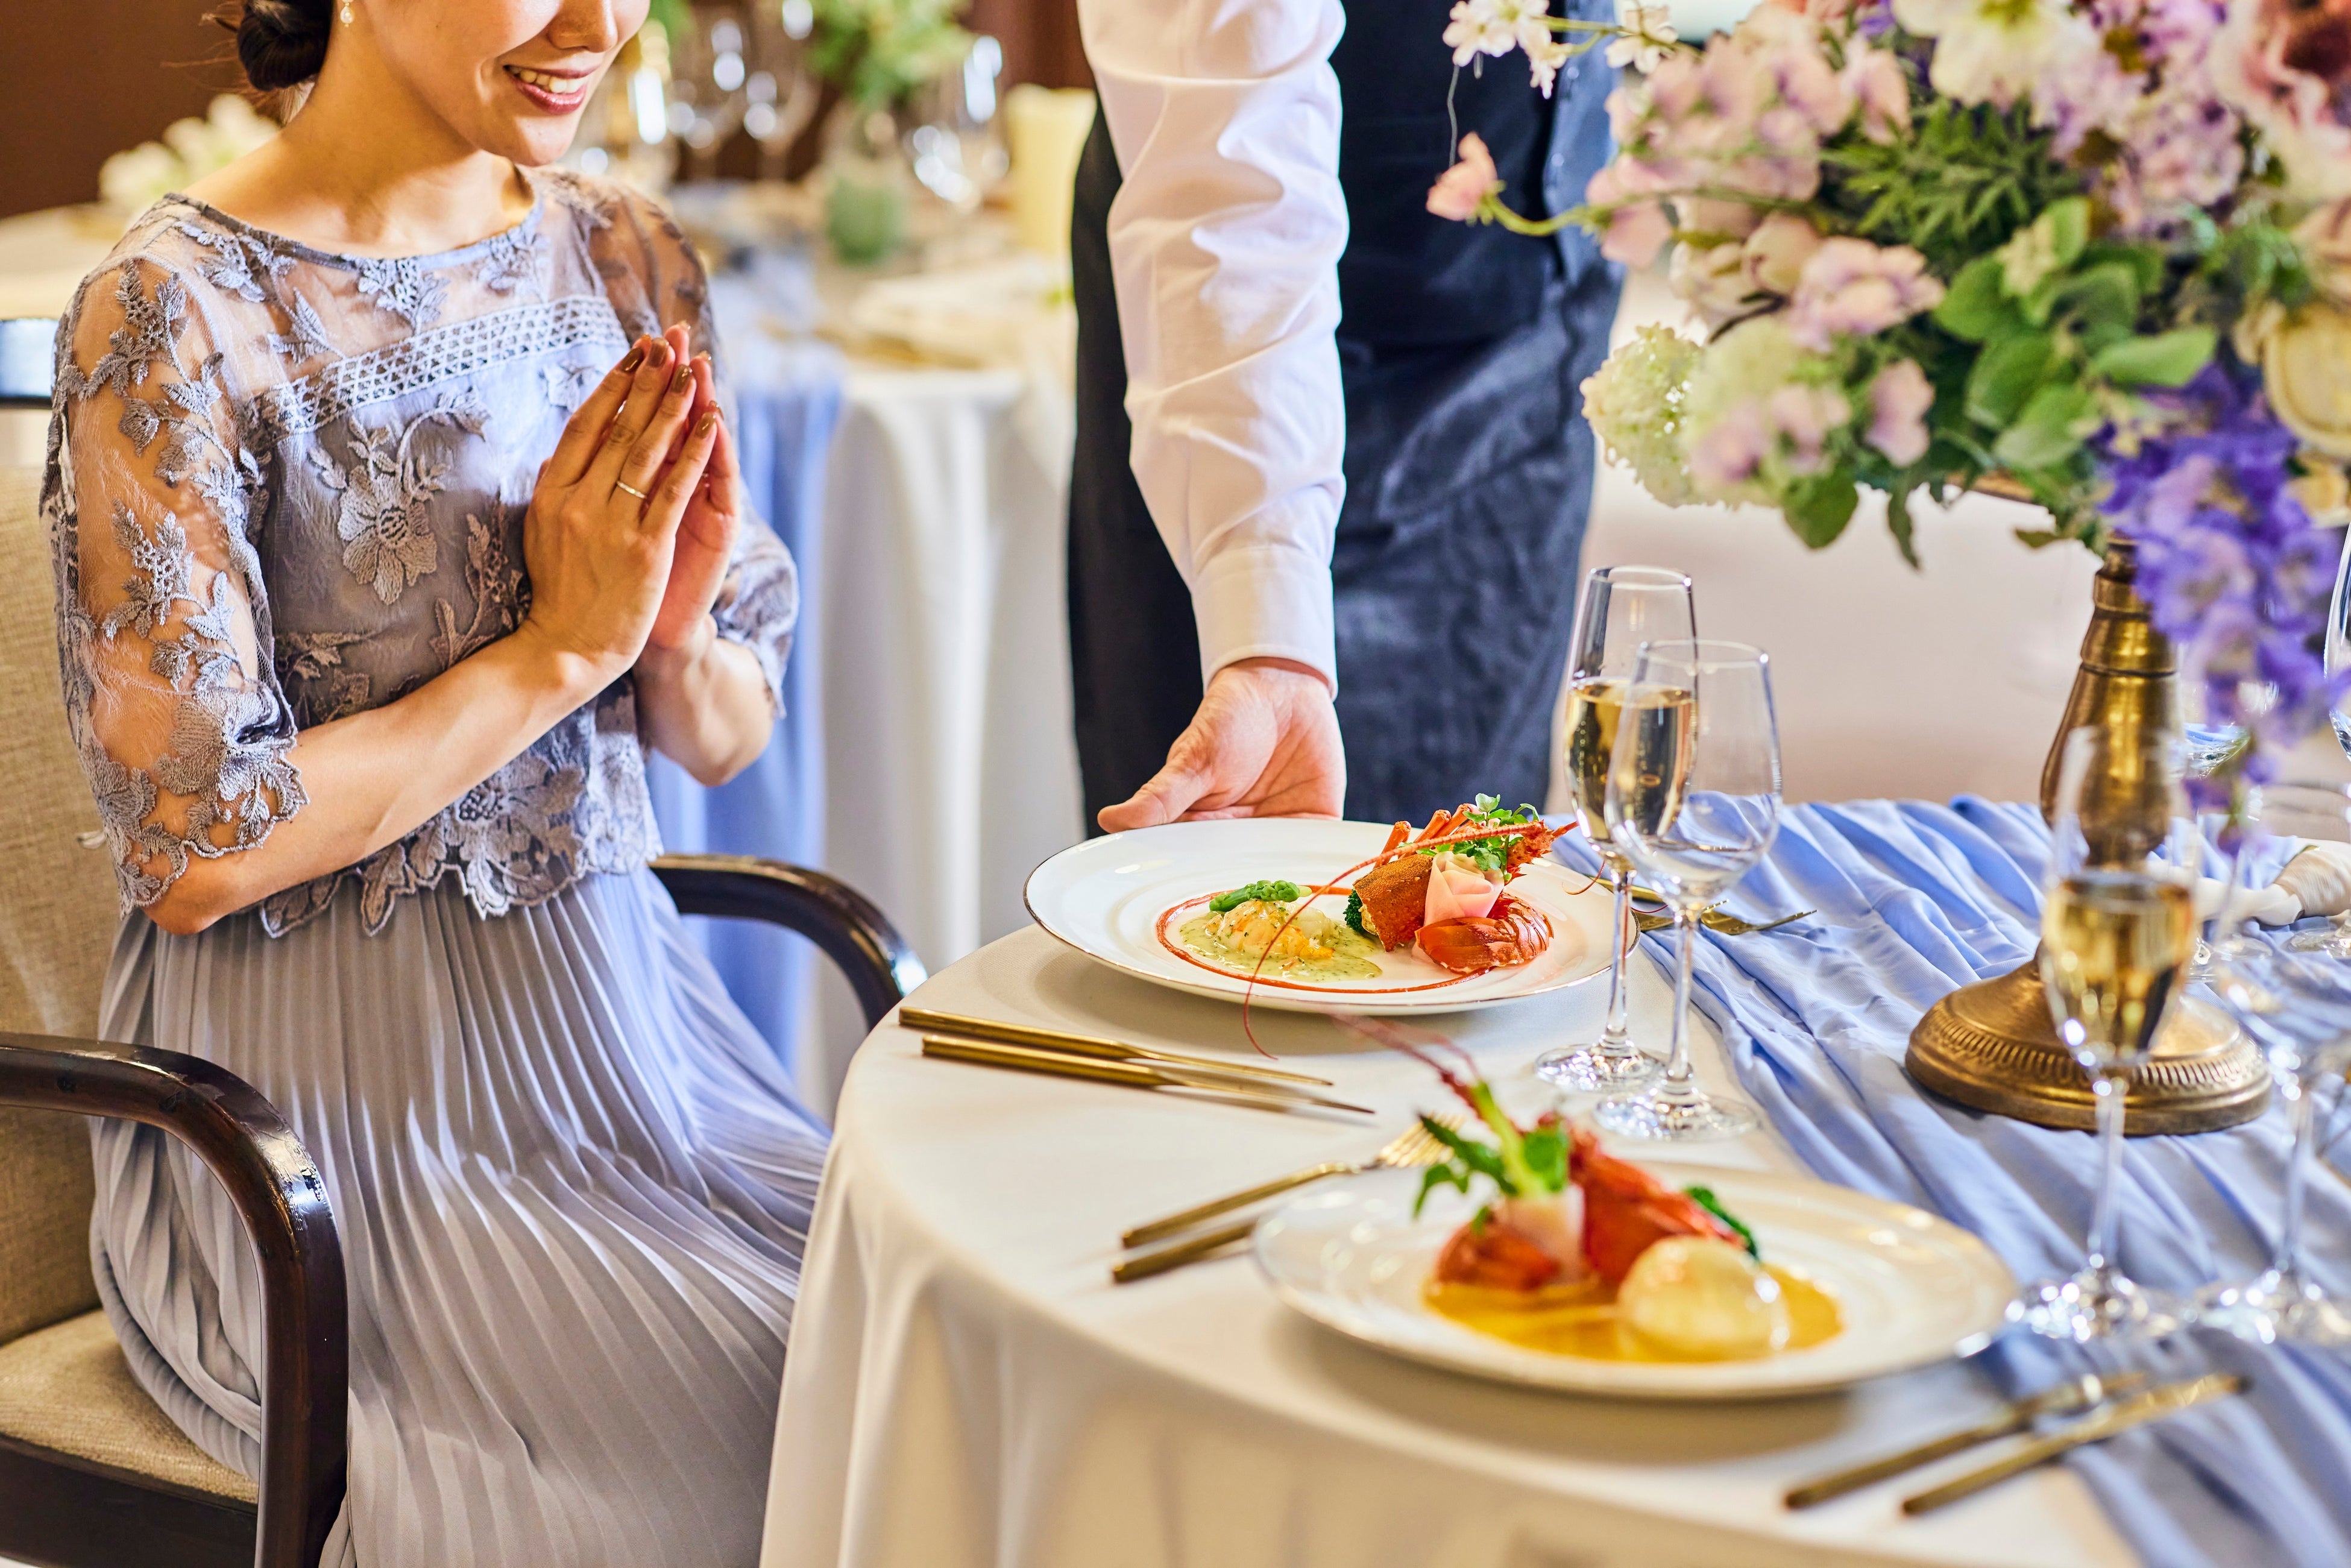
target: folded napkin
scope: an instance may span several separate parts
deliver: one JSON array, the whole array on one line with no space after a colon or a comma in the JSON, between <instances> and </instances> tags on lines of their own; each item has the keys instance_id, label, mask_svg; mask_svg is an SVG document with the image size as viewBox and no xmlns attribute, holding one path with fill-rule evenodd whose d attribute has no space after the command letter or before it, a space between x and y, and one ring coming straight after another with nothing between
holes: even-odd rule
<instances>
[{"instance_id":1,"label":"folded napkin","mask_svg":"<svg viewBox=\"0 0 2351 1568\"><path fill-rule=\"evenodd\" d=\"M2294 854L2270 885L2257 891L2239 889L2232 902L2239 914L2266 926L2284 925L2311 915L2339 916L2351 912L2351 844L2325 841L2309 843ZM2208 917L2218 913L2227 884L2215 878L2201 879L2196 898L2199 914Z\"/></svg>"}]
</instances>

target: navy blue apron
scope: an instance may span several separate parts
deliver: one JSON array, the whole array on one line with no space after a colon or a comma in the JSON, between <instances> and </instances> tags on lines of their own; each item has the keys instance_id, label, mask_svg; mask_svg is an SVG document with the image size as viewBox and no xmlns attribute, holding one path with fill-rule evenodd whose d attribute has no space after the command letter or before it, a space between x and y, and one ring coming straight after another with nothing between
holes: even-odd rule
<instances>
[{"instance_id":1,"label":"navy blue apron","mask_svg":"<svg viewBox=\"0 0 2351 1568\"><path fill-rule=\"evenodd\" d=\"M1342 92L1341 178L1352 228L1339 268L1347 490L1333 553L1340 720L1348 758L1347 816L1364 821L1423 820L1482 790L1541 804L1549 769L1550 723L1568 647L1595 453L1575 389L1604 357L1621 278L1578 229L1543 241L1433 218L1423 206L1428 187L1448 163L1447 0L1350 0L1346 31L1332 59ZM1078 173L1072 227L1073 285L1079 319L1076 451L1070 501L1069 595L1078 740L1089 816L1128 797L1161 766L1201 697L1198 647L1188 595L1154 526L1130 467L1124 369L1108 258L1105 219L1120 177L1105 125L1098 115ZM1485 137L1513 205L1534 215L1572 206L1610 152L1604 99L1614 81L1595 51L1564 65L1553 100L1533 92L1519 54L1461 73L1454 95L1460 125ZM1572 0L1570 15L1613 16L1607 0Z\"/></svg>"}]
</instances>

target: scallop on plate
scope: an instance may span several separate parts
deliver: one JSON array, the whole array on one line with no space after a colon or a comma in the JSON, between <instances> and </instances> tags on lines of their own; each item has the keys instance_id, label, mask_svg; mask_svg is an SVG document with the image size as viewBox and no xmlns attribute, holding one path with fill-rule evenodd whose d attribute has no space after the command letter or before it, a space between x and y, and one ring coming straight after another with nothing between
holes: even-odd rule
<instances>
[{"instance_id":1,"label":"scallop on plate","mask_svg":"<svg viewBox=\"0 0 2351 1568\"><path fill-rule=\"evenodd\" d=\"M1920 1209L1805 1177L1643 1159L1645 1168L1672 1189L1698 1188L1750 1230L1762 1262L1799 1308L1798 1330L1778 1349L1740 1359L1679 1359L1624 1350L1637 1335L1606 1343L1593 1336L1510 1332L1510 1324L1438 1310L1446 1292L1430 1288L1440 1253L1479 1203L1451 1187L1435 1188L1416 1218L1416 1170L1383 1171L1316 1187L1256 1228L1255 1260L1285 1303L1325 1327L1394 1354L1490 1380L1531 1387L1643 1400L1742 1401L1813 1394L1975 1353L2001 1330L2016 1282L2003 1263L1975 1236Z\"/></svg>"},{"instance_id":2,"label":"scallop on plate","mask_svg":"<svg viewBox=\"0 0 2351 1568\"><path fill-rule=\"evenodd\" d=\"M1048 934L1089 956L1138 978L1194 994L1297 1011L1399 1014L1465 1011L1556 990L1606 973L1612 903L1608 889L1546 857L1535 859L1507 883L1504 894L1548 938L1528 960L1466 974L1440 966L1410 943L1390 949L1345 925L1349 892L1311 893L1383 853L1393 830L1387 825L1312 819L1241 819L1171 824L1098 838L1061 852L1031 873L1023 894L1030 915ZM1264 963L1216 936L1211 903L1253 884L1287 882L1298 890L1290 905L1307 959Z\"/></svg>"}]
</instances>

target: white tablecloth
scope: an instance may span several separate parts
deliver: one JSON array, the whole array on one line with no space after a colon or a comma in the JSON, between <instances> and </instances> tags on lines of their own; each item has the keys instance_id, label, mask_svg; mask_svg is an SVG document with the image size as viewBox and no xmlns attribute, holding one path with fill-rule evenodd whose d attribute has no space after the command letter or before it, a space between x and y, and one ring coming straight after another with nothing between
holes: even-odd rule
<instances>
[{"instance_id":1,"label":"white tablecloth","mask_svg":"<svg viewBox=\"0 0 2351 1568\"><path fill-rule=\"evenodd\" d=\"M1778 1506L1788 1483L1987 1412L1990 1400L1969 1374L1950 1365L1823 1397L1748 1406L1647 1406L1520 1393L1394 1361L1317 1328L1281 1307L1245 1259L1222 1260L1127 1288L1108 1282L1119 1229L1214 1193L1328 1158L1366 1156L1413 1109L1439 1103L1426 1070L1395 1056L1356 1051L1322 1021L1266 1014L1258 1027L1271 1049L1338 1082L1342 1097L1380 1107L1379 1124L1273 1114L920 1059L914 1035L886 1025L860 1051L844 1094L788 1360L763 1568L1573 1568L1858 1563L2098 1564L2130 1559L2076 1480L2044 1470L1921 1521L1897 1517L1898 1488L1878 1488L1800 1516ZM1128 981L1029 929L987 947L925 987L922 1005L1050 1024L1194 1050L1242 1051L1236 1009ZM1525 1065L1563 1030L1593 1028L1604 998L1597 987L1446 1021L1508 1094L1537 1091ZM1690 1152L1724 1164L1794 1171L1792 1156L1767 1134ZM1635 1029L1658 1039L1667 988L1647 962L1635 967ZM1708 1039L1700 1075L1723 1082Z\"/></svg>"}]
</instances>

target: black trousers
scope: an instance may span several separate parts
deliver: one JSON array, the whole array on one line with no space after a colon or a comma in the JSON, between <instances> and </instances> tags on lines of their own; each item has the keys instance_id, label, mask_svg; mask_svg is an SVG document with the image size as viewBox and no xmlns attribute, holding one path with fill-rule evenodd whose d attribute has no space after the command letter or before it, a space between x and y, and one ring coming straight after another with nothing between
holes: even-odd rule
<instances>
[{"instance_id":1,"label":"black trousers","mask_svg":"<svg viewBox=\"0 0 2351 1568\"><path fill-rule=\"evenodd\" d=\"M1614 268L1595 266L1576 281L1554 280L1536 319L1501 339L1436 348L1384 349L1340 334L1347 422L1346 494L1332 559L1340 689L1336 704L1348 760L1347 816L1363 821L1419 820L1484 792L1540 805L1548 778L1551 717L1568 651L1595 457L1576 389L1604 358L1620 283ZM1077 737L1088 816L1125 799L1158 768L1202 697L1199 653L1189 595L1152 520L1130 466L1124 364L1108 255L1105 217L1121 176L1100 115L1080 162L1072 228L1072 277L1078 317L1076 449L1070 496L1068 585Z\"/></svg>"}]
</instances>

